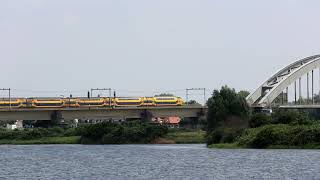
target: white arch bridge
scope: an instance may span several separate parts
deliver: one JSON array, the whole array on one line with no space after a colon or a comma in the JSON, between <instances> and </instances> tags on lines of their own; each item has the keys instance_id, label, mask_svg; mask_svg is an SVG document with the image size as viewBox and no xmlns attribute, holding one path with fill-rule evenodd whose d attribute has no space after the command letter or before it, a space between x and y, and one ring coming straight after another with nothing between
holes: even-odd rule
<instances>
[{"instance_id":1,"label":"white arch bridge","mask_svg":"<svg viewBox=\"0 0 320 180\"><path fill-rule=\"evenodd\" d=\"M272 107L276 105L281 106L288 106L308 105L309 107L315 103L314 96L314 71L318 68L320 73L320 55L315 55L297 61L291 64L284 68L279 71L265 82L247 97L247 101L250 106L263 108L266 107ZM307 78L306 82L306 86L307 98L303 100L302 93L302 84L301 86L302 77L306 77ZM294 92L294 100L291 102L288 101L288 93L289 86L293 86ZM311 75L311 83L310 80L310 73Z\"/></svg>"}]
</instances>

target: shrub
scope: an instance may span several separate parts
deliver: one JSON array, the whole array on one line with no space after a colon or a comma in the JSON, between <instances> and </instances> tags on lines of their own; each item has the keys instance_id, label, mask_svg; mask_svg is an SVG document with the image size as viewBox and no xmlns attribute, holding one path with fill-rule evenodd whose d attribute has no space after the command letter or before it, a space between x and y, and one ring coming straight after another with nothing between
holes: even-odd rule
<instances>
[{"instance_id":1,"label":"shrub","mask_svg":"<svg viewBox=\"0 0 320 180\"><path fill-rule=\"evenodd\" d=\"M262 126L269 124L271 124L272 123L271 118L272 117L266 114L261 113L257 113L253 115L249 121L249 126L250 128L254 128Z\"/></svg>"},{"instance_id":2,"label":"shrub","mask_svg":"<svg viewBox=\"0 0 320 180\"><path fill-rule=\"evenodd\" d=\"M265 148L271 146L283 146L287 147L292 146L298 146L302 147L308 144L320 144L320 125L317 123L315 123L311 125L288 125L284 124L272 125L268 125L257 128L249 129L242 134L238 140L238 143L243 146L253 148Z\"/></svg>"},{"instance_id":3,"label":"shrub","mask_svg":"<svg viewBox=\"0 0 320 180\"><path fill-rule=\"evenodd\" d=\"M154 125L146 123L134 122L128 122L123 124L105 123L98 124L83 126L77 129L78 133L82 136L81 141L82 143L91 142L106 144L113 144L134 143L150 142L158 137L160 137L166 134L168 130L166 127L158 125Z\"/></svg>"},{"instance_id":4,"label":"shrub","mask_svg":"<svg viewBox=\"0 0 320 180\"><path fill-rule=\"evenodd\" d=\"M241 134L244 131L241 129L229 128L225 128L223 131L223 135L220 143L231 143L235 141Z\"/></svg>"},{"instance_id":5,"label":"shrub","mask_svg":"<svg viewBox=\"0 0 320 180\"><path fill-rule=\"evenodd\" d=\"M223 137L223 129L219 128L220 129L217 129L206 135L206 139L207 145L214 144L219 144L221 141Z\"/></svg>"},{"instance_id":6,"label":"shrub","mask_svg":"<svg viewBox=\"0 0 320 180\"><path fill-rule=\"evenodd\" d=\"M302 128L299 129L301 130L297 133L296 134L291 143L293 145L298 146L302 146L308 144L317 143L315 144L320 143L320 126L318 125L315 125L311 126L305 126Z\"/></svg>"},{"instance_id":7,"label":"shrub","mask_svg":"<svg viewBox=\"0 0 320 180\"><path fill-rule=\"evenodd\" d=\"M70 128L66 129L63 133L64 136L75 136L79 135L77 129L75 128Z\"/></svg>"},{"instance_id":8,"label":"shrub","mask_svg":"<svg viewBox=\"0 0 320 180\"><path fill-rule=\"evenodd\" d=\"M295 110L277 110L272 116L272 123L275 124L309 124L310 122L307 114L306 113Z\"/></svg>"}]
</instances>

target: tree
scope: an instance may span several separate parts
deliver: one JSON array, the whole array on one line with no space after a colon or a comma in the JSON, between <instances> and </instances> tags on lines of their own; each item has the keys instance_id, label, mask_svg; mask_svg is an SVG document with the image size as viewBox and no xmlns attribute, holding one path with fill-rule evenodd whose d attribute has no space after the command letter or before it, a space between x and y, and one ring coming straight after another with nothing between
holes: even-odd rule
<instances>
[{"instance_id":1,"label":"tree","mask_svg":"<svg viewBox=\"0 0 320 180\"><path fill-rule=\"evenodd\" d=\"M231 123L227 121L232 121L236 119L238 119L244 123L245 124L248 120L250 116L250 109L247 103L245 98L243 94L238 93L233 89L230 88L226 86L223 86L220 91L218 90L214 90L212 97L208 99L208 105L207 124L208 122L207 128L208 132L213 132L216 128L225 126L226 125L231 125L229 124Z\"/></svg>"},{"instance_id":2,"label":"tree","mask_svg":"<svg viewBox=\"0 0 320 180\"><path fill-rule=\"evenodd\" d=\"M314 94L314 103L319 104L320 102L320 94Z\"/></svg>"},{"instance_id":3,"label":"tree","mask_svg":"<svg viewBox=\"0 0 320 180\"><path fill-rule=\"evenodd\" d=\"M155 97L166 97L171 96L169 97L174 96L173 94L169 93L162 93L158 95L155 95Z\"/></svg>"},{"instance_id":4,"label":"tree","mask_svg":"<svg viewBox=\"0 0 320 180\"><path fill-rule=\"evenodd\" d=\"M250 95L250 92L245 90L242 90L238 92L238 96L239 95L245 98Z\"/></svg>"},{"instance_id":5,"label":"tree","mask_svg":"<svg viewBox=\"0 0 320 180\"><path fill-rule=\"evenodd\" d=\"M191 101L186 102L186 104L191 105L201 105L201 104L194 100L189 100Z\"/></svg>"}]
</instances>

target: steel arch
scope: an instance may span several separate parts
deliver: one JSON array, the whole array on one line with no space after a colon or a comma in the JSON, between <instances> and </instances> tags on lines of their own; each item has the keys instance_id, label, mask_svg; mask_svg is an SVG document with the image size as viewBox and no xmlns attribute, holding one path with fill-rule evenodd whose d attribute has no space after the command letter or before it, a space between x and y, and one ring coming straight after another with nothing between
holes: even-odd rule
<instances>
[{"instance_id":1,"label":"steel arch","mask_svg":"<svg viewBox=\"0 0 320 180\"><path fill-rule=\"evenodd\" d=\"M270 78L257 89L247 97L247 101L250 106L255 106L262 107L269 106L284 90L298 79L307 73L317 68L320 68L320 55L314 55L295 62L277 72L277 73Z\"/></svg>"}]
</instances>

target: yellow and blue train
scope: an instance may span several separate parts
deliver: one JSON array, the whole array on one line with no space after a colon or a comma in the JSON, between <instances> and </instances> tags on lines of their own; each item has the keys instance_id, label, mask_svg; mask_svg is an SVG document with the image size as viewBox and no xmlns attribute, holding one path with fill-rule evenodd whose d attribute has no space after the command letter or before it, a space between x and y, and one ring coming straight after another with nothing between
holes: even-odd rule
<instances>
[{"instance_id":1,"label":"yellow and blue train","mask_svg":"<svg viewBox=\"0 0 320 180\"><path fill-rule=\"evenodd\" d=\"M156 107L165 106L181 106L185 103L181 97L171 96L165 97L161 96L159 97L119 97L111 98L107 97L93 98L43 98L4 98L0 99L0 108L10 108L8 107L15 108L84 108L97 107L95 108L104 107L145 107L152 106Z\"/></svg>"}]
</instances>

